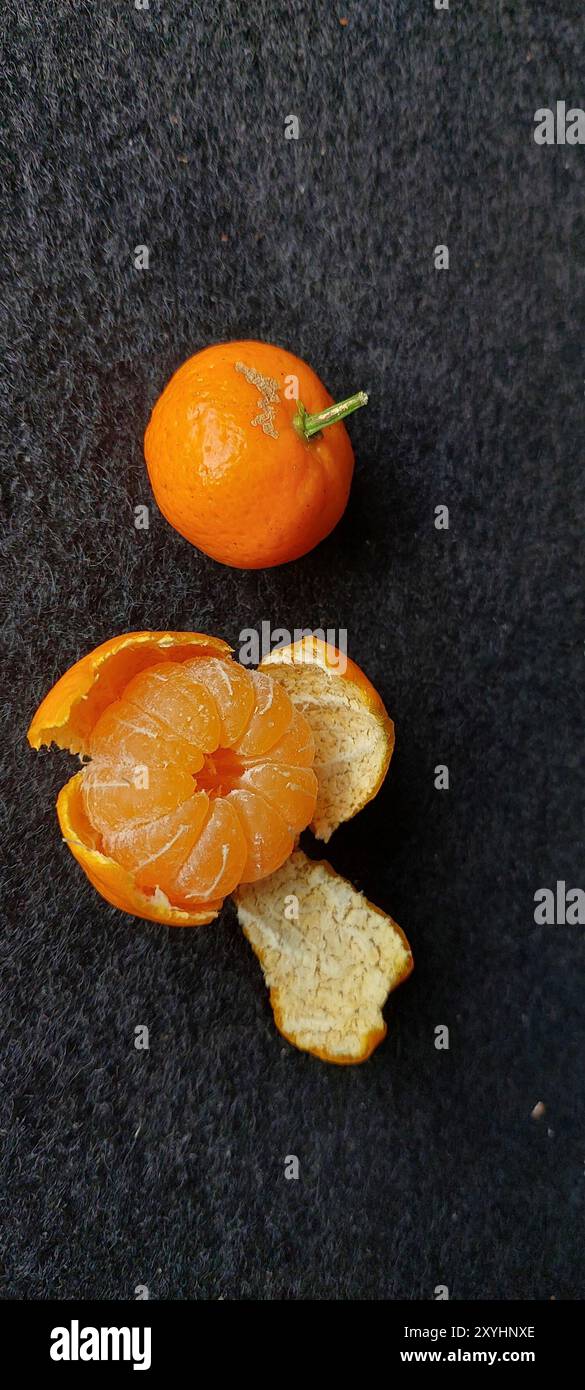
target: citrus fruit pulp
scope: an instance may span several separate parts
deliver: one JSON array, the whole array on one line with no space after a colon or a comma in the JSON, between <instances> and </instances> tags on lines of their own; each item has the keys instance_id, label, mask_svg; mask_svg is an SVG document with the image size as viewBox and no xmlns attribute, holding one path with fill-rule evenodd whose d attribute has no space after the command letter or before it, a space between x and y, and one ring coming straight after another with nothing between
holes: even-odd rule
<instances>
[{"instance_id":1,"label":"citrus fruit pulp","mask_svg":"<svg viewBox=\"0 0 585 1390\"><path fill-rule=\"evenodd\" d=\"M285 691L264 674L248 671L226 658L212 657L155 666L133 678L120 699L103 712L89 740L91 761L84 776L83 797L87 818L99 832L106 854L133 873L139 888L160 888L177 907L224 898L241 881L251 882L274 871L292 851L295 837L308 822L315 807L317 783L311 767L313 746L304 718L295 712ZM280 743L286 734L288 739L283 763Z\"/></svg>"}]
</instances>

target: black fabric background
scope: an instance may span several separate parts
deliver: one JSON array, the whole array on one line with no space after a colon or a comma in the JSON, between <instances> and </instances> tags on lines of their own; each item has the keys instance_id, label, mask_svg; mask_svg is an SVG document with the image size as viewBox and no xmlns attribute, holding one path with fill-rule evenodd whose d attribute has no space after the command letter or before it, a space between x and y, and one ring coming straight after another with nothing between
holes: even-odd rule
<instances>
[{"instance_id":1,"label":"black fabric background","mask_svg":"<svg viewBox=\"0 0 585 1390\"><path fill-rule=\"evenodd\" d=\"M55 3L7 0L6 295L3 596L6 604L2 751L5 756L3 933L2 1288L9 1297L131 1298L142 1283L156 1299L427 1299L444 1283L453 1298L582 1298L585 1186L583 928L534 925L536 888L582 884L580 713L583 662L582 556L584 147L535 145L533 112L560 99L584 106L580 5L451 0L450 12L436 12L431 0L223 3ZM34 756L24 740L28 721L48 687L79 656L116 632L147 627L207 630L231 640L265 620L275 627L347 627L350 653L377 685L397 724L397 751L377 801L333 838L330 861L401 922L414 946L416 973L388 1005L389 1038L365 1067L336 1070L295 1051L276 1034L260 970L228 906L213 927L175 933L125 917L98 899L60 840L53 802L74 761L54 750ZM209 341L246 336L277 341L310 360L336 397L364 387L372 401L349 422L358 462L349 509L335 533L306 559L274 571L239 574L200 556L151 508L150 532L134 529L134 506L151 501L141 443L151 406L177 364ZM433 246L450 245L450 272L434 271ZM433 768L448 763L450 791L434 790ZM136 1025L149 1025L150 1053L133 1048ZM450 506L450 531L434 530L434 507ZM299 1156L300 1181L284 1181L285 1155ZM434 1049L436 1025L450 1026L451 1051ZM133 248L150 246L150 270L134 270ZM284 140L285 116L300 117L299 142Z\"/></svg>"}]
</instances>

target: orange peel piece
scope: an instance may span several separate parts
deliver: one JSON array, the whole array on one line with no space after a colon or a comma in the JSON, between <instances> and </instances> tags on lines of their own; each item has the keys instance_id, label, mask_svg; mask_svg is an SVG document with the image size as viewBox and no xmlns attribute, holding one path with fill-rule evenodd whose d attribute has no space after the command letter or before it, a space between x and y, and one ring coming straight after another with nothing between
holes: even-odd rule
<instances>
[{"instance_id":1,"label":"orange peel piece","mask_svg":"<svg viewBox=\"0 0 585 1390\"><path fill-rule=\"evenodd\" d=\"M240 924L261 965L269 992L277 1030L294 1046L327 1062L353 1065L367 1060L388 1031L381 1010L388 996L414 969L410 945L398 925L323 861L313 861L297 850L278 871L260 882L240 886L234 895Z\"/></svg>"},{"instance_id":2,"label":"orange peel piece","mask_svg":"<svg viewBox=\"0 0 585 1390\"><path fill-rule=\"evenodd\" d=\"M387 773L394 746L394 724L375 688L357 665L331 645L310 634L287 646L276 649L266 657L259 668L284 686L293 704L305 717L313 733L315 744L314 770L318 781L318 796L311 828L319 840L327 843L336 827L352 817L375 797Z\"/></svg>"},{"instance_id":3,"label":"orange peel piece","mask_svg":"<svg viewBox=\"0 0 585 1390\"><path fill-rule=\"evenodd\" d=\"M120 635L103 643L69 668L50 690L38 709L30 725L27 736L31 746L36 749L54 742L60 747L74 753L86 754L92 729L105 709L120 697L130 680L157 661L184 661L196 654L195 648L212 655L229 655L232 649L224 641L198 633L163 631L139 631Z\"/></svg>"}]
</instances>

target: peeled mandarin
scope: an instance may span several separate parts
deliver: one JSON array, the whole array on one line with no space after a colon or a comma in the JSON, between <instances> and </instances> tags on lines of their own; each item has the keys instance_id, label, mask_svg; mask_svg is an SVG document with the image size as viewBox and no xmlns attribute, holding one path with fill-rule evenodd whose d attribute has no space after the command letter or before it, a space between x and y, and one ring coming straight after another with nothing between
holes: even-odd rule
<instances>
[{"instance_id":1,"label":"peeled mandarin","mask_svg":"<svg viewBox=\"0 0 585 1390\"><path fill-rule=\"evenodd\" d=\"M294 840L312 816L318 787L310 764L314 755L313 739L306 720L294 708L284 687L265 674L248 671L227 657L204 654L184 661L157 663L136 673L97 720L88 743L91 760L82 777L82 798L85 812L109 858L131 873L140 891L162 890L172 905L217 904L242 881L250 882L274 871L292 851Z\"/></svg>"}]
</instances>

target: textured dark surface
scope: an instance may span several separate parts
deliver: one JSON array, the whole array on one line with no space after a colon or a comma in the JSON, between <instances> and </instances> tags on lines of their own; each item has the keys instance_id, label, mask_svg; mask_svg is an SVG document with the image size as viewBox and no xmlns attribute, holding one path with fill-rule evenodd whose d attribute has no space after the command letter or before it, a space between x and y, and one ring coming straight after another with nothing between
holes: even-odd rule
<instances>
[{"instance_id":1,"label":"textured dark surface","mask_svg":"<svg viewBox=\"0 0 585 1390\"><path fill-rule=\"evenodd\" d=\"M13 1297L131 1297L142 1282L155 1298L429 1298L441 1283L458 1299L584 1297L582 1234L585 1201L583 927L534 926L534 890L582 874L579 697L583 668L580 478L583 463L584 147L537 147L532 134L536 108L582 101L581 27L572 4L458 3L439 14L428 0L351 3L158 3L7 3L9 155L8 292L3 585L8 655L3 693L4 833L2 1200L3 1292ZM53 750L34 757L25 743L26 723L51 682L78 656L116 632L148 626L208 630L236 643L241 628L347 627L350 652L378 686L397 724L397 751L386 786L372 806L333 838L330 860L405 926L416 954L416 974L388 1006L388 1040L364 1068L335 1069L294 1051L276 1034L259 969L228 908L214 927L176 934L124 917L99 900L60 841L52 803L74 760ZM372 402L350 422L358 463L350 508L335 534L304 560L272 572L236 573L201 557L152 508L149 532L134 529L134 506L150 502L141 441L150 408L174 367L209 340L251 336L277 341L308 358L335 395L365 387ZM434 271L433 246L450 245L450 272ZM433 767L448 763L452 789L434 790ZM435 1025L450 1026L451 1051L434 1050ZM434 506L450 506L450 531L434 530ZM134 1051L136 1025L149 1025L150 1053ZM150 270L133 269L135 245L150 246ZM284 1181L285 1155L299 1156L300 1181ZM283 139L287 114L300 117L299 142Z\"/></svg>"}]
</instances>

